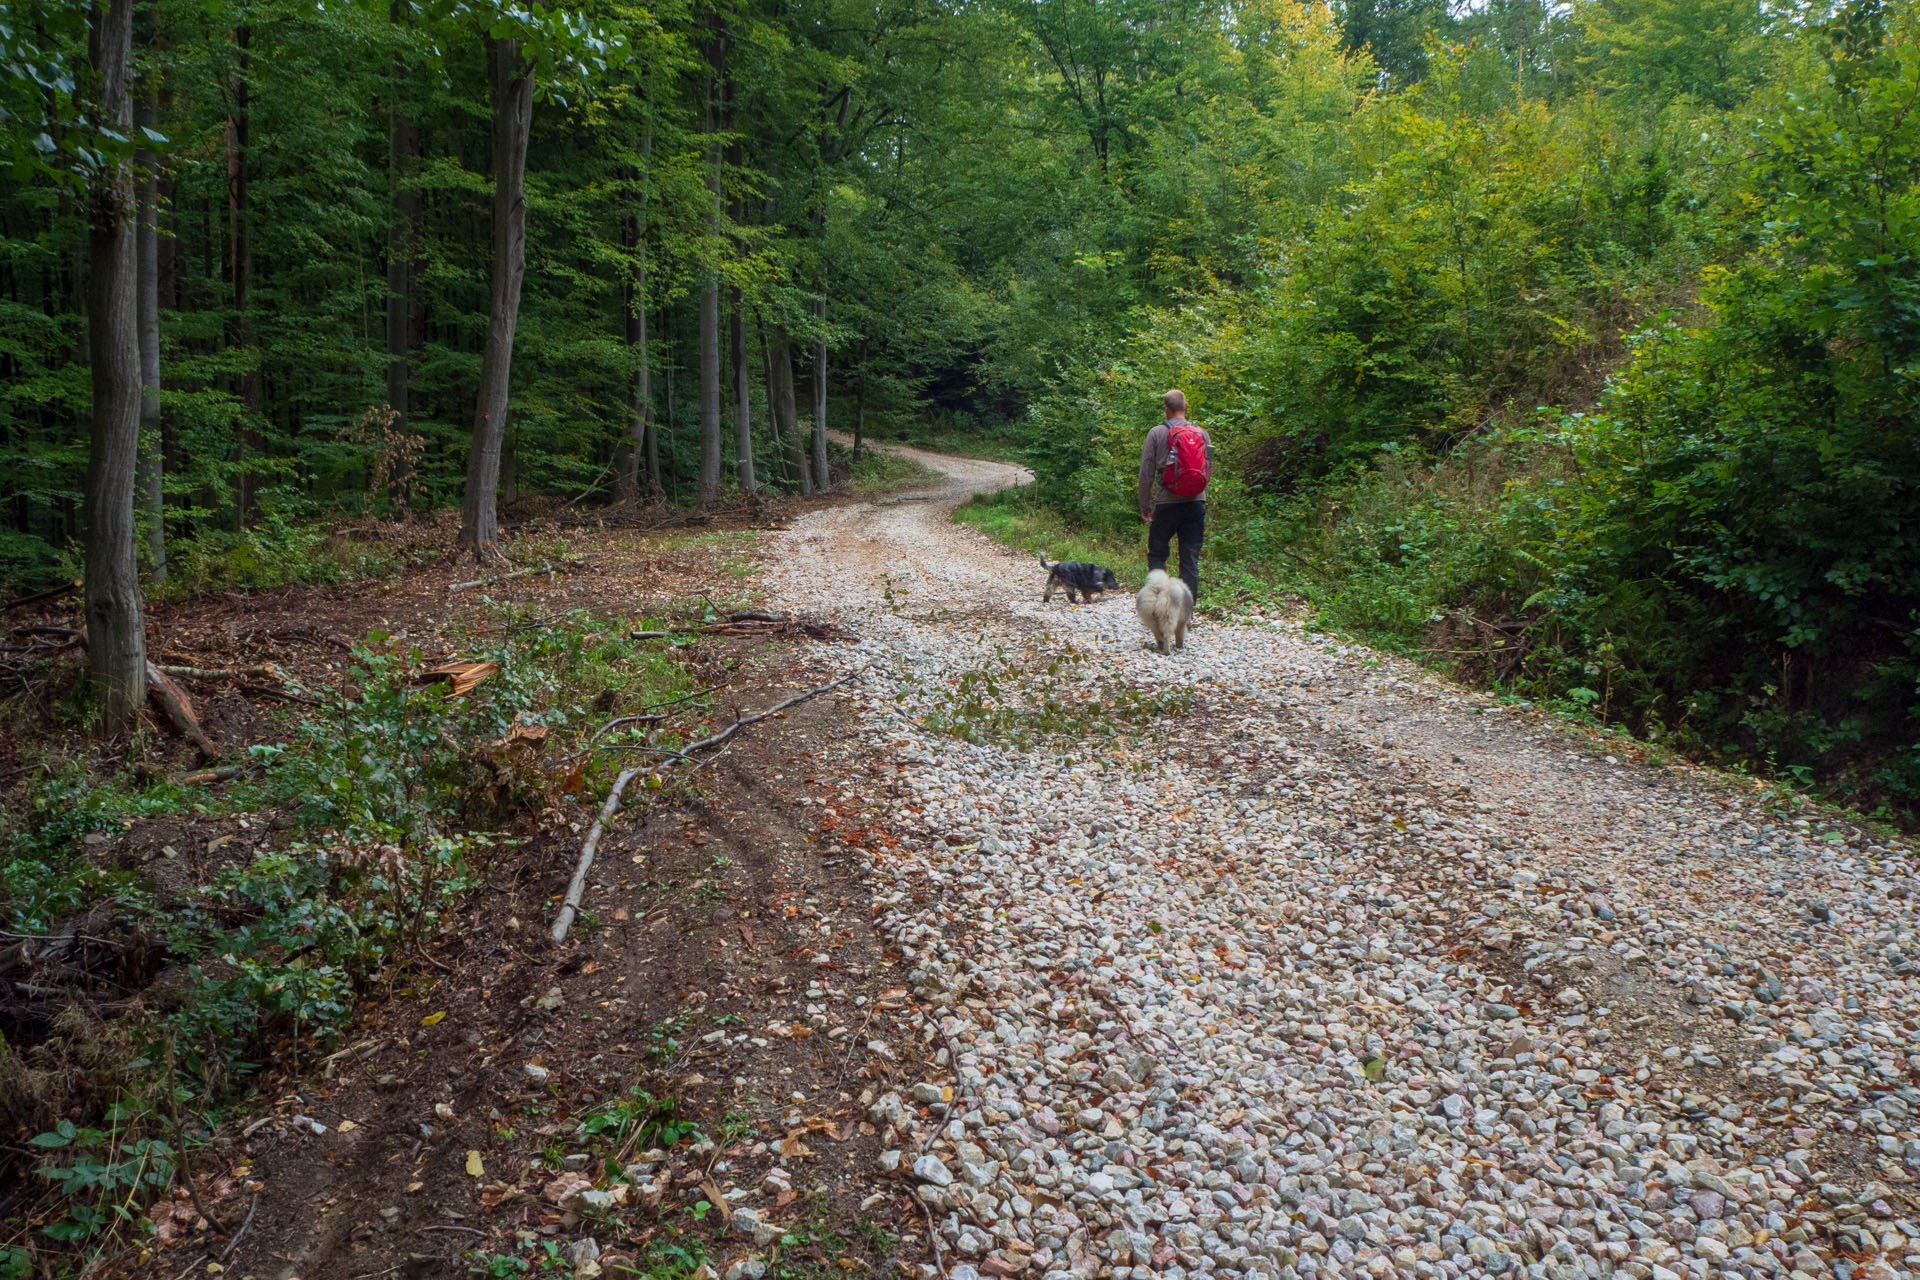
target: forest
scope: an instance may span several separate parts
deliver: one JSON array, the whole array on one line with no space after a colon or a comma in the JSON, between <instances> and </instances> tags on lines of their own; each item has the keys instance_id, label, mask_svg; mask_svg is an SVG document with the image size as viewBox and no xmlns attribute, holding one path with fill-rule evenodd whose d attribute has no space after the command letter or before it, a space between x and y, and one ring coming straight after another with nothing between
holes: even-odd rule
<instances>
[{"instance_id":1,"label":"forest","mask_svg":"<svg viewBox=\"0 0 1920 1280\"><path fill-rule=\"evenodd\" d=\"M1355 0L1343 5L1185 0L535 5L33 0L0 24L0 103L11 163L0 183L0 581L18 598L84 584L94 706L110 727L140 704L141 599L352 575L325 531L343 521L460 513L447 548L495 557L502 511L528 500L709 505L830 485L827 431L910 433L1032 459L1039 484L965 514L1011 538L1128 537L1129 455L1162 387L1181 384L1223 448L1210 557L1245 596L1291 591L1336 626L1675 744L1905 811L1920 797L1920 560L1916 538L1914 187L1920 71L1907 7L1708 0Z\"/></svg>"},{"instance_id":2,"label":"forest","mask_svg":"<svg viewBox=\"0 0 1920 1280\"><path fill-rule=\"evenodd\" d=\"M1912 887L1896 837L1920 808L1920 15L1881 0L588 0L25 0L0 7L0 1165L0 1276L263 1274L325 1277L550 1271L697 1280L908 1274L895 1249L990 1246L930 1191L975 1178L962 1105L976 993L1033 996L1001 1047L1050 1043L1064 1146L1097 1163L1144 1133L1087 1104L1184 1080L1090 1035L1124 1026L1084 980L1138 945L1174 992L1219 959L1218 992L1254 990L1215 855L1145 866L1162 778L1139 744L1220 730L1221 685L1292 667L1241 741L1192 739L1190 797L1241 796L1233 874L1269 878L1267 966L1327 1000L1243 1061L1248 1082L1374 998L1425 990L1446 1009L1313 1059L1356 1160L1382 1089L1410 1088L1444 1143L1502 1117L1523 1070L1555 1108L1678 1085L1652 1126L1692 1158L1678 1115L1767 1155L1846 1129L1845 1170L1920 1170L1920 1141L1844 1082L1763 1105L1792 1137L1737 1128L1764 1104L1695 1094L1735 1037L1794 1039L1772 1068L1901 1079L1911 1032L1842 1045L1839 1026L1907 1017ZM1136 655L1096 611L1048 600L981 539L1141 575L1135 464L1167 388L1182 388L1216 448L1196 654ZM1803 1167L1791 1217L1735 1244L1783 1263L1809 1205L1834 1202L1841 1258L1893 1248L1861 1226L1904 1192L1837 1192ZM1561 1046L1589 1035L1583 968L1516 978L1520 915L1598 937L1592 1062ZM1672 1223L1632 1247L1698 1242L1765 1199L1681 1181ZM1005 941L966 957L1017 967L959 1000L936 982L974 908ZM1007 839L951 796L1030 786L1054 811ZM1568 745L1482 727L1526 701L1594 751L1576 779ZM1382 652L1438 668L1473 719L1399 686ZM1446 1275L1554 1248L1542 1220L1499 1240ZM939 494L863 495L931 480L876 441L945 453ZM1630 1023L1638 1077L1603 1022L1631 989L1664 1011ZM1436 1111L1425 1081L1457 1072L1499 1110ZM1060 877L1013 916L989 892L1051 859ZM1352 927L1294 899L1305 847ZM921 744L860 774L855 748L876 723ZM1427 782L1391 738L1393 713L1428 724ZM988 1275L1054 1274L1033 1232ZM1460 1197L1496 1165L1451 1146ZM1195 950L1171 941L1182 895L1201 905ZM1506 1152L1530 1172L1560 1119ZM1804 968L1845 927L1856 959ZM1063 959L1046 923L1088 913ZM905 880L922 836L935 879Z\"/></svg>"}]
</instances>

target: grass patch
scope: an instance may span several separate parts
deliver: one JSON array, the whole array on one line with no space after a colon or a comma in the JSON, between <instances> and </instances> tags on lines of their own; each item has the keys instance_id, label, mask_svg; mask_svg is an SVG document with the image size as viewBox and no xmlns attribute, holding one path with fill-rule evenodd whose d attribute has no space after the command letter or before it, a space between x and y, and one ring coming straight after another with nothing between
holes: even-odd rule
<instances>
[{"instance_id":1,"label":"grass patch","mask_svg":"<svg viewBox=\"0 0 1920 1280\"><path fill-rule=\"evenodd\" d=\"M653 544L654 549L663 553L706 553L716 571L738 581L750 580L758 571L761 535L754 529L739 529L695 533L687 532L671 534L658 538Z\"/></svg>"},{"instance_id":2,"label":"grass patch","mask_svg":"<svg viewBox=\"0 0 1920 1280\"><path fill-rule=\"evenodd\" d=\"M856 458L849 449L842 449L837 443L829 442L831 461L836 470L844 470L848 477L848 488L855 493L867 494L891 489L934 477L936 473L916 462L881 449L864 448Z\"/></svg>"},{"instance_id":3,"label":"grass patch","mask_svg":"<svg viewBox=\"0 0 1920 1280\"><path fill-rule=\"evenodd\" d=\"M934 452L976 457L1027 465L1028 442L1017 423L988 427L916 417L900 423L874 427L865 433L865 439L901 443Z\"/></svg>"},{"instance_id":4,"label":"grass patch","mask_svg":"<svg viewBox=\"0 0 1920 1280\"><path fill-rule=\"evenodd\" d=\"M1114 739L1139 726L1189 712L1194 700L1187 690L1146 690L1115 684L1075 646L1069 642L1048 657L1043 665L1000 651L990 661L934 686L924 686L907 695L908 710L924 727L970 743L1030 750L1064 740Z\"/></svg>"},{"instance_id":5,"label":"grass patch","mask_svg":"<svg viewBox=\"0 0 1920 1280\"><path fill-rule=\"evenodd\" d=\"M1124 583L1144 581L1145 526L1130 538L1115 532L1086 530L1072 526L1057 510L1043 504L1029 485L975 497L955 510L954 520L971 526L1004 545L1055 560L1081 560L1113 567Z\"/></svg>"}]
</instances>

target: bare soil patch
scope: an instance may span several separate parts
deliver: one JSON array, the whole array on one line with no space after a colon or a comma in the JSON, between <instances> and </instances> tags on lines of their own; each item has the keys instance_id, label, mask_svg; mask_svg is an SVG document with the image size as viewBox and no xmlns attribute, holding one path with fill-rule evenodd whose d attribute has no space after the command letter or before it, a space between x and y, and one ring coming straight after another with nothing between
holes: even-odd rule
<instances>
[{"instance_id":1,"label":"bare soil patch","mask_svg":"<svg viewBox=\"0 0 1920 1280\"><path fill-rule=\"evenodd\" d=\"M597 860L581 923L563 948L543 936L578 843L571 830L545 831L469 910L458 941L440 950L362 1018L353 1041L318 1067L274 1082L265 1114L227 1132L211 1187L231 1189L206 1205L229 1226L253 1216L229 1264L230 1275L335 1280L372 1274L454 1275L497 1255L532 1259L592 1236L606 1267L666 1242L706 1250L721 1269L734 1256L785 1257L784 1273L870 1273L884 1268L911 1208L871 1172L881 1144L860 1101L878 1082L912 1074L912 1063L876 1058L867 1043L903 1044L895 1021L909 1001L896 961L870 932L871 899L844 844L822 828L805 800L826 794L817 764L835 733L836 709L822 698L746 739L688 789L614 832ZM606 1168L644 1153L580 1131L581 1121L638 1090L672 1104L672 1121L694 1127L646 1177L628 1178ZM172 1275L198 1252L224 1248L182 1199L159 1248L124 1274ZM736 691L743 707L784 697L784 654L758 654L753 683ZM729 1212L747 1208L781 1230L778 1249L728 1229ZM566 1194L570 1174L620 1198L599 1209Z\"/></svg>"},{"instance_id":2,"label":"bare soil patch","mask_svg":"<svg viewBox=\"0 0 1920 1280\"><path fill-rule=\"evenodd\" d=\"M191 1183L153 1211L158 1236L108 1261L99 1274L173 1276L217 1262L235 1277L517 1274L590 1237L610 1275L624 1263L673 1274L752 1253L788 1276L881 1273L919 1217L912 1201L874 1184L879 1137L865 1115L873 1091L917 1078L925 1063L895 1034L908 992L872 933L870 896L845 843L818 822L828 756L848 749L828 697L759 725L658 792L636 789L597 858L580 922L561 948L545 938L590 813L561 806L516 828L517 847L492 861L453 934L387 973L337 1047L289 1041L272 1049L253 1096L192 1161ZM195 678L189 682L204 722L231 761L253 743L284 741L303 708L286 692L334 687L350 677L352 644L384 631L428 653L455 652L472 637L577 611L685 626L759 602L760 530L782 527L794 508L845 505L830 496L685 528L576 527L514 549L518 561L557 569L452 591L478 574L470 562L445 562L384 580L201 599L151 610L148 635L156 660L205 669L273 663L289 681ZM137 871L162 897L245 863L289 823L286 813L226 813L138 818L86 841L99 868ZM6 1031L16 1048L71 1035L76 1019L104 1038L121 1011L166 1001L166 969L152 940L114 934L109 911L73 958L86 1004L65 1026L45 999L6 999ZM808 686L806 626L759 637L703 636L675 642L674 659L717 694L714 728ZM58 705L84 658L76 648L25 705L27 729L0 753L0 803L21 803L49 759L116 767L59 720ZM204 762L163 730L141 742L143 776L176 775ZM19 1212L37 1184L19 1159L7 1211ZM65 1096L81 1118L94 1100L78 1078ZM15 1115L17 1146L52 1117Z\"/></svg>"}]
</instances>

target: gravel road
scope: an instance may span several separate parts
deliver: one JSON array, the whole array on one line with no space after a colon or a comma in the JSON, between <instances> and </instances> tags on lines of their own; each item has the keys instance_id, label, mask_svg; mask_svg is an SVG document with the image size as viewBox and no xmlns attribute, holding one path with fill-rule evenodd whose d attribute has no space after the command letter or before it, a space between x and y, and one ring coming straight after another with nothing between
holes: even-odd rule
<instances>
[{"instance_id":1,"label":"gravel road","mask_svg":"<svg viewBox=\"0 0 1920 1280\"><path fill-rule=\"evenodd\" d=\"M943 477L910 497L814 513L780 536L767 574L783 604L833 616L860 639L825 651L840 670L871 665L847 725L903 844L870 858L885 930L910 957L943 1074L862 1101L900 1137L882 1163L916 1186L942 1236L941 1262L951 1276L1382 1276L1883 1277L1920 1274L1920 1036L1913 872L1908 851L1835 814L1792 812L1730 775L1658 762L1285 620L1199 621L1185 655L1147 652L1128 594L1083 607L1041 603L1041 570L948 519L965 495L1019 481L1016 467L907 451ZM1137 587L1144 566L1120 564L1122 582Z\"/></svg>"}]
</instances>

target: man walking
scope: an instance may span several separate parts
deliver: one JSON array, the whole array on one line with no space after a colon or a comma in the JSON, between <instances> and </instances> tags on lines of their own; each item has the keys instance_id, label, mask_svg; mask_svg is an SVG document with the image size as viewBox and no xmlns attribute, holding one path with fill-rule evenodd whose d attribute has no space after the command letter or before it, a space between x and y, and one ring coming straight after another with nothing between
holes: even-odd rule
<instances>
[{"instance_id":1,"label":"man walking","mask_svg":"<svg viewBox=\"0 0 1920 1280\"><path fill-rule=\"evenodd\" d=\"M1205 488L1210 478L1211 444L1206 432L1186 419L1187 399L1181 390L1169 390L1162 396L1166 421L1150 430L1142 445L1138 479L1138 504L1142 521L1149 526L1147 561L1149 570L1167 568L1170 540L1177 536L1179 543L1179 577L1198 600L1199 591L1198 566L1205 526Z\"/></svg>"}]
</instances>

